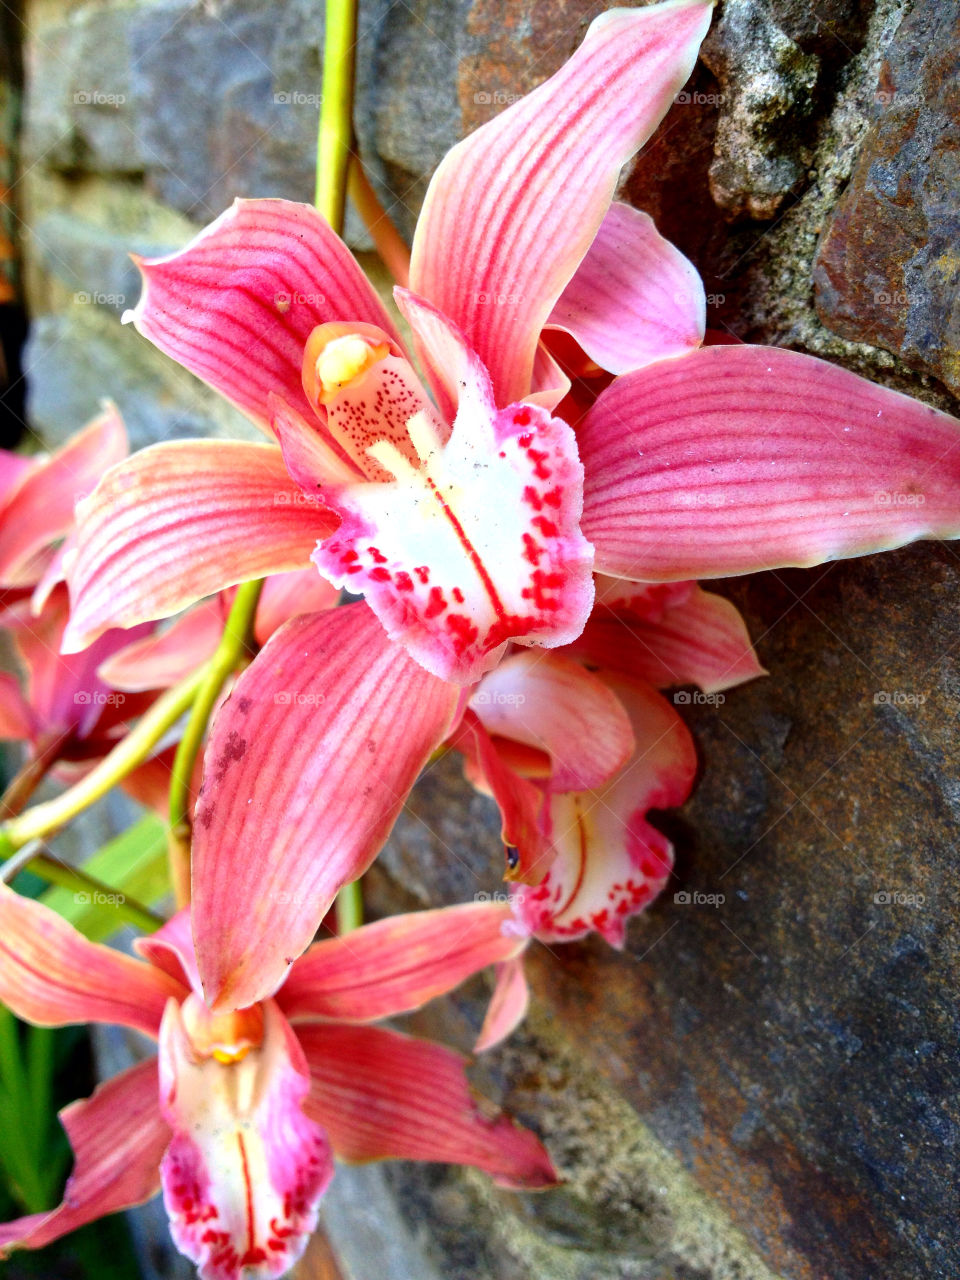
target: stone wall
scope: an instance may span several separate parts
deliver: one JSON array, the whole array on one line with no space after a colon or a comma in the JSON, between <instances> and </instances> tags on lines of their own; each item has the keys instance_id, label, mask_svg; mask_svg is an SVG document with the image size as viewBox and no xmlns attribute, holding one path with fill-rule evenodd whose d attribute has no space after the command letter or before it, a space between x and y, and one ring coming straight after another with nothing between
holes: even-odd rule
<instances>
[{"instance_id":1,"label":"stone wall","mask_svg":"<svg viewBox=\"0 0 960 1280\"><path fill-rule=\"evenodd\" d=\"M958 670L958 556L951 545L922 545L874 559L721 584L743 610L770 675L710 706L687 705L703 760L702 782L686 810L662 819L678 847L677 891L725 896L719 907L664 899L633 927L622 955L595 942L533 952L534 1012L521 1036L477 1065L477 1080L542 1133L567 1181L562 1191L538 1197L503 1194L476 1176L412 1165L344 1172L327 1202L326 1225L351 1279L576 1280L945 1280L960 1273L953 1195L957 1130ZM691 84L625 177L622 190L697 262L708 284L710 325L745 338L814 351L957 413L960 22L950 0L725 0ZM126 252L173 249L238 194L310 198L323 5L310 0L98 3L29 0L20 205L31 335L26 357L32 423L51 441L70 433L112 395L140 444L174 435L246 430L233 414L118 321L137 293ZM449 144L555 69L578 43L597 0L363 0L357 131L383 198L408 233L431 171ZM422 781L368 887L372 911L456 901L495 889L500 857L493 814L444 761ZM484 1002L480 981L461 998L427 1012L418 1024L468 1047Z\"/></svg>"}]
</instances>

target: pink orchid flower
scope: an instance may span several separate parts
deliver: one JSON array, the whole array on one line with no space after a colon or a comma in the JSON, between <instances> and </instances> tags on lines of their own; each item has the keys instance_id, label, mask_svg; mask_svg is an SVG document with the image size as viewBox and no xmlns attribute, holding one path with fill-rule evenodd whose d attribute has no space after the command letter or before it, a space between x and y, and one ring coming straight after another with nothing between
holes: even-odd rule
<instances>
[{"instance_id":1,"label":"pink orchid flower","mask_svg":"<svg viewBox=\"0 0 960 1280\"><path fill-rule=\"evenodd\" d=\"M0 885L0 997L17 1015L40 1026L99 1021L130 1027L158 1041L158 1054L101 1085L91 1098L68 1106L61 1115L75 1154L74 1170L60 1207L0 1225L0 1251L40 1247L93 1219L141 1203L162 1189L175 1245L198 1265L201 1280L256 1280L285 1274L301 1254L316 1223L319 1202L333 1174L333 1157L360 1162L394 1158L472 1164L508 1187L541 1188L557 1181L549 1157L537 1138L473 1099L461 1056L440 1045L367 1024L415 1009L489 964L509 959L519 944L502 932L505 915L478 904L398 916L315 945L302 956L275 997L234 1013L214 1014L201 996L187 911L136 944L142 961L87 941L54 912Z\"/></svg>"},{"instance_id":2,"label":"pink orchid flower","mask_svg":"<svg viewBox=\"0 0 960 1280\"><path fill-rule=\"evenodd\" d=\"M291 957L307 945L330 895L370 865L420 767L454 728L463 709L451 684L468 687L504 657L506 643L553 649L576 642L592 614L593 572L664 584L824 561L960 532L960 434L956 420L823 361L789 351L740 345L703 347L705 297L693 266L659 236L648 216L611 201L621 166L650 135L691 70L712 12L709 0L672 0L600 16L573 57L547 82L452 149L434 175L414 239L409 290L396 291L434 398L421 385L392 321L347 249L312 208L275 200L238 202L177 255L141 262L145 292L130 319L146 337L241 408L274 442L189 441L156 445L111 470L80 508L80 535L68 574L74 608L67 647L86 645L105 628L158 618L249 577L316 566L332 581L364 595L366 602L284 628L245 674L214 728L217 764L203 790L196 843L197 905L219 922L218 944L197 956L210 999L250 1004L277 987ZM316 913L272 906L256 958L238 953L243 911L263 866L284 886L307 884ZM609 375L573 387L552 353L576 370L588 360ZM217 878L229 869L251 891L217 903ZM923 494L924 503L877 500L892 493Z\"/></svg>"},{"instance_id":3,"label":"pink orchid flower","mask_svg":"<svg viewBox=\"0 0 960 1280\"><path fill-rule=\"evenodd\" d=\"M693 739L674 708L655 689L693 683L710 695L763 674L736 607L691 582L655 585L597 579L598 606L583 636L568 649L533 662L520 650L477 684L455 742L465 753L469 780L500 804L506 841L516 840L518 861L547 871L511 888L509 934L551 945L597 932L616 949L624 945L628 919L647 908L667 885L673 866L673 846L648 820L649 810L676 807L689 798L698 764ZM483 1050L499 1042L524 1016L528 999L523 950L499 964L495 991L476 1047Z\"/></svg>"}]
</instances>

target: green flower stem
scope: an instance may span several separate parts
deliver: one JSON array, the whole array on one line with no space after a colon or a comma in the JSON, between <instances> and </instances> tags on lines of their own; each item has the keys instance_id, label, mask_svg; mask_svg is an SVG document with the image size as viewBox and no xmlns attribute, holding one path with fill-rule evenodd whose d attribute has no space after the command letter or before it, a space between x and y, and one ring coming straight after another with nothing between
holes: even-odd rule
<instances>
[{"instance_id":1,"label":"green flower stem","mask_svg":"<svg viewBox=\"0 0 960 1280\"><path fill-rule=\"evenodd\" d=\"M357 13L356 0L326 0L322 93L318 135L315 203L334 231L342 233L345 207L347 176L353 138L353 107Z\"/></svg>"},{"instance_id":2,"label":"green flower stem","mask_svg":"<svg viewBox=\"0 0 960 1280\"><path fill-rule=\"evenodd\" d=\"M205 664L198 671L163 694L142 717L131 732L79 782L52 800L32 807L0 826L0 859L5 859L32 840L44 838L57 831L77 815L92 805L147 759L158 742L192 704L208 670Z\"/></svg>"},{"instance_id":3,"label":"green flower stem","mask_svg":"<svg viewBox=\"0 0 960 1280\"><path fill-rule=\"evenodd\" d=\"M338 935L343 935L361 926L363 922L363 910L362 883L359 879L342 887L337 895L335 907Z\"/></svg>"},{"instance_id":4,"label":"green flower stem","mask_svg":"<svg viewBox=\"0 0 960 1280\"><path fill-rule=\"evenodd\" d=\"M169 797L169 846L171 877L178 906L185 906L190 900L191 782L211 714L227 680L244 661L251 643L254 621L262 587L262 579L243 583L237 590L217 651L204 669L183 735L178 745L174 760Z\"/></svg>"}]
</instances>

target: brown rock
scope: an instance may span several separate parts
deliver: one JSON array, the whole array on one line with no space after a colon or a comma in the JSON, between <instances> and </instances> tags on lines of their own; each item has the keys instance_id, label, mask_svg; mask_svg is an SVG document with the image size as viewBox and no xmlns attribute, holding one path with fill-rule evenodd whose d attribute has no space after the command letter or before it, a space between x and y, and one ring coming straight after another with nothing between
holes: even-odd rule
<instances>
[{"instance_id":1,"label":"brown rock","mask_svg":"<svg viewBox=\"0 0 960 1280\"><path fill-rule=\"evenodd\" d=\"M815 265L816 303L820 319L839 335L887 348L913 367L934 373L955 392L960 388L960 176L960 12L952 0L922 0L899 27L882 68L876 91L877 120L864 144L851 182L823 235Z\"/></svg>"}]
</instances>

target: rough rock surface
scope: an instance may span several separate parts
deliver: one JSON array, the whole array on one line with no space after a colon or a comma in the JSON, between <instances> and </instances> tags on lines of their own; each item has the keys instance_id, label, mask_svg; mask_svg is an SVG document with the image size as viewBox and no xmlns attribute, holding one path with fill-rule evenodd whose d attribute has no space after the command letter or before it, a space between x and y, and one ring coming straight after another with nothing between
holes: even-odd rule
<instances>
[{"instance_id":1,"label":"rough rock surface","mask_svg":"<svg viewBox=\"0 0 960 1280\"><path fill-rule=\"evenodd\" d=\"M842 336L883 346L914 367L930 371L956 392L960 391L960 185L960 10L931 0L922 0L900 27L886 53L876 91L876 120L862 146L851 182L826 227L815 265L817 312L825 324Z\"/></svg>"},{"instance_id":2,"label":"rough rock surface","mask_svg":"<svg viewBox=\"0 0 960 1280\"><path fill-rule=\"evenodd\" d=\"M945 1280L960 1273L951 1191L958 1124L956 911L960 790L957 779L956 549L946 545L909 548L885 557L722 584L744 611L770 676L711 705L686 704L704 762L699 790L682 814L662 818L679 850L675 888L632 928L623 954L593 942L531 953L534 1013L520 1038L476 1066L477 1083L542 1133L569 1181L560 1194L512 1197L475 1175L426 1166L344 1171L325 1213L348 1280L397 1275L464 1280ZM621 194L649 212L703 272L712 327L820 354L956 412L955 240L956 4L947 0L724 0L700 66L624 179ZM131 288L126 249L176 246L238 193L309 196L323 8L311 0L91 3L27 0L29 91L22 194L28 291L35 321L28 360L33 418L51 439L63 437L113 394L132 423L137 443L187 431L238 431L238 419L119 324L110 297ZM546 77L568 56L606 0L363 0L357 134L383 198L408 233L432 170L447 146ZM501 861L495 817L446 760L422 781L368 884L373 913L496 892ZM480 981L413 1023L469 1048L487 993Z\"/></svg>"}]
</instances>

